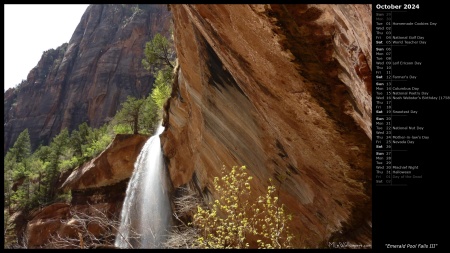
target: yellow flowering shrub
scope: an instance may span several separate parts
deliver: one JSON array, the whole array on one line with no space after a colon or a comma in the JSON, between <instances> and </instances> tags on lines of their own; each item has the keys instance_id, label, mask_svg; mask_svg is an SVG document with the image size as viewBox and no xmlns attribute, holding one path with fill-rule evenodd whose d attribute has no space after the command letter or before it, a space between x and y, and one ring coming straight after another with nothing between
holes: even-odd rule
<instances>
[{"instance_id":1,"label":"yellow flowering shrub","mask_svg":"<svg viewBox=\"0 0 450 253\"><path fill-rule=\"evenodd\" d=\"M252 177L247 174L245 166L238 167L234 165L230 172L226 173L225 165L222 169L222 177L216 177L213 182L214 188L220 197L213 202L209 204L209 208L205 209L198 205L192 224L200 232L196 238L201 248L248 248L252 246L260 248L290 248L293 236L289 230L288 223L293 217L285 212L285 206L279 203L279 198L275 196L276 188L272 183L267 187L267 193L256 198L252 197L250 183Z\"/></svg>"}]
</instances>

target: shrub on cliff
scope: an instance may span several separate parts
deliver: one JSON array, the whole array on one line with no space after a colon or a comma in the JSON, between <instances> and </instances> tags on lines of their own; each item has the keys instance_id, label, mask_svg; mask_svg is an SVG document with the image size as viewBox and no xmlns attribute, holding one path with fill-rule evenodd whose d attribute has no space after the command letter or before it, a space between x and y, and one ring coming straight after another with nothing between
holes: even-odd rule
<instances>
[{"instance_id":1,"label":"shrub on cliff","mask_svg":"<svg viewBox=\"0 0 450 253\"><path fill-rule=\"evenodd\" d=\"M170 96L171 92L171 87L168 81L167 77L165 77L163 71L159 71L157 75L156 79L154 83L154 87L152 93L151 92L151 97L153 101L158 107L160 110L164 107L163 106L166 101Z\"/></svg>"},{"instance_id":2,"label":"shrub on cliff","mask_svg":"<svg viewBox=\"0 0 450 253\"><path fill-rule=\"evenodd\" d=\"M196 241L180 246L189 245L192 247L206 248L291 248L291 241L293 237L289 227L289 222L293 217L286 213L285 206L279 202L279 198L276 195L276 187L271 183L267 188L267 193L261 196L255 198L251 191L250 182L253 178L247 174L245 166L240 167L234 166L228 174L224 166L222 172L223 176L214 178L213 186L219 197L214 202L209 204L208 208L204 208L198 205L197 210L189 227L181 229ZM172 234L179 237L180 231ZM192 236L193 230L194 227L195 234Z\"/></svg>"}]
</instances>

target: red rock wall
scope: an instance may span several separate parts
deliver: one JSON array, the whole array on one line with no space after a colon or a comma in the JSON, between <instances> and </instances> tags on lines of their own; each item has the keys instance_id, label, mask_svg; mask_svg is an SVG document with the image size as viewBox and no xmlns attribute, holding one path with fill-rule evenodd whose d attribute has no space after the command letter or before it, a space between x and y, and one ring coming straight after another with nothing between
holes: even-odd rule
<instances>
[{"instance_id":1,"label":"red rock wall","mask_svg":"<svg viewBox=\"0 0 450 253\"><path fill-rule=\"evenodd\" d=\"M24 129L28 128L33 149L41 143L46 144L65 127L71 130L76 128L79 124L86 122L92 127L98 127L104 124L110 117L114 116L121 102L125 101L128 95L139 97L147 96L151 89L154 78L148 71L143 68L141 61L144 56L145 43L150 40L155 33L168 33L171 17L166 5L140 5L141 10L136 11L136 5L109 5L90 5L81 19L69 42L56 49L51 49L45 52L36 67L30 71L26 81L12 94L10 90L5 93L4 138L5 153L13 144L18 136Z\"/></svg>"},{"instance_id":2,"label":"red rock wall","mask_svg":"<svg viewBox=\"0 0 450 253\"><path fill-rule=\"evenodd\" d=\"M245 165L253 176L252 189L260 193L265 191L269 178L277 179L276 186L280 189L281 201L286 204L290 213L294 214L293 227L296 247L326 247L329 241L348 241L371 245L371 5L171 5L177 54L180 68L178 72L175 92L166 107L166 129L161 138L172 181L175 187L194 182L202 192L213 192L212 179L220 175L221 166Z\"/></svg>"}]
</instances>

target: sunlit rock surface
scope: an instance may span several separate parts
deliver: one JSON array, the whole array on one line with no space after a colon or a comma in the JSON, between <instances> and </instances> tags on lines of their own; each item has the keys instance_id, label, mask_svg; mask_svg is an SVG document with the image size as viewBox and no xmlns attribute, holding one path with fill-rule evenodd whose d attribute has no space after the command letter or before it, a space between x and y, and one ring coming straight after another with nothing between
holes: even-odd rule
<instances>
[{"instance_id":1,"label":"sunlit rock surface","mask_svg":"<svg viewBox=\"0 0 450 253\"><path fill-rule=\"evenodd\" d=\"M282 201L294 216L291 226L296 236L294 244L298 247L327 247L329 242L347 242L370 245L372 241L371 216L371 168L371 63L371 5L171 5L177 54L180 68L171 98L166 106L165 131L162 136L162 143L172 181L175 187L194 182L202 194L211 195L213 177L219 176L222 166L246 165L253 178L251 188L260 194L265 191L270 178L274 179Z\"/></svg>"}]
</instances>

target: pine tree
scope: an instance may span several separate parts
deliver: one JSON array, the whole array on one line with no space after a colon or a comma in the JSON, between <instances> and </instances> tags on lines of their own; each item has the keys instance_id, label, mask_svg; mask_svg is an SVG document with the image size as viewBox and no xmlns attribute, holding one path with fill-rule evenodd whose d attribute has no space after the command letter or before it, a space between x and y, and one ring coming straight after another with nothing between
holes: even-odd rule
<instances>
[{"instance_id":1,"label":"pine tree","mask_svg":"<svg viewBox=\"0 0 450 253\"><path fill-rule=\"evenodd\" d=\"M168 39L161 34L157 33L152 40L146 43L145 52L144 50L145 56L142 61L143 67L155 75L159 70L167 68L171 70L175 67L173 61L175 58L175 53L173 47L172 41Z\"/></svg>"},{"instance_id":2,"label":"pine tree","mask_svg":"<svg viewBox=\"0 0 450 253\"><path fill-rule=\"evenodd\" d=\"M139 123L140 115L142 111L145 100L143 99L138 99L134 97L128 96L126 102L122 103L122 107L115 117L118 123L127 124L129 124L133 131L133 134L138 134L140 129L139 128Z\"/></svg>"},{"instance_id":3,"label":"pine tree","mask_svg":"<svg viewBox=\"0 0 450 253\"><path fill-rule=\"evenodd\" d=\"M22 207L27 205L30 196L29 192L30 188L30 183L28 177L27 179L30 170L29 159L31 152L31 144L28 129L24 129L19 135L12 148L7 153L4 159L4 191L6 200L6 204L10 210L13 204ZM11 188L14 182L18 183L16 189Z\"/></svg>"},{"instance_id":4,"label":"pine tree","mask_svg":"<svg viewBox=\"0 0 450 253\"><path fill-rule=\"evenodd\" d=\"M52 200L56 194L56 190L54 186L57 182L59 175L59 169L60 157L63 153L68 147L69 143L69 133L66 127L56 136L55 136L50 144L49 164L47 168L46 174L46 178L44 179L44 183L47 188L47 192L46 196L48 201Z\"/></svg>"},{"instance_id":5,"label":"pine tree","mask_svg":"<svg viewBox=\"0 0 450 253\"><path fill-rule=\"evenodd\" d=\"M25 158L30 156L31 152L31 144L28 129L24 129L19 135L11 150L9 151L13 153L13 154L16 159L16 162L19 163Z\"/></svg>"}]
</instances>

